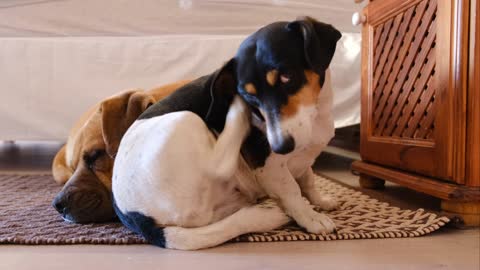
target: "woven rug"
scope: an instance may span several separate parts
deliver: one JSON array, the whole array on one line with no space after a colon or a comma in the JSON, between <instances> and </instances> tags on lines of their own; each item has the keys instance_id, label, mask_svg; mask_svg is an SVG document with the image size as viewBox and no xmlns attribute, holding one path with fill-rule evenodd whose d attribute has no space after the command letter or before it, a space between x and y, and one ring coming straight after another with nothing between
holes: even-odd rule
<instances>
[{"instance_id":1,"label":"woven rug","mask_svg":"<svg viewBox=\"0 0 480 270\"><path fill-rule=\"evenodd\" d=\"M90 224L84 225L66 223L51 206L51 201L61 187L54 182L51 175L0 175L0 244L135 244L146 243L143 239L126 229L119 223ZM279 241L355 239L376 238L415 237L433 232L449 222L448 218L438 216L420 209L415 211L403 210L372 198L358 191L343 186L325 178L317 175L316 180L317 189L321 187L322 191L338 199L341 204L341 209L326 213L337 223L337 233L323 235L309 234L294 224L290 224L277 230L266 233L254 233L238 237L231 241L252 242ZM266 201L267 205L274 202Z\"/></svg>"}]
</instances>

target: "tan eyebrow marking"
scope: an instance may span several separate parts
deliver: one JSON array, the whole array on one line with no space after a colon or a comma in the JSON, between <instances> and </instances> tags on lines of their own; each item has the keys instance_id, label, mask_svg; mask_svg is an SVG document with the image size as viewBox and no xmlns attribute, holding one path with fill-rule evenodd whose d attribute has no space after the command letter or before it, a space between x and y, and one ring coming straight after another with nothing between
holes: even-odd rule
<instances>
[{"instance_id":1,"label":"tan eyebrow marking","mask_svg":"<svg viewBox=\"0 0 480 270\"><path fill-rule=\"evenodd\" d=\"M269 85L274 86L277 80L278 76L278 70L274 70L276 69L268 71L266 75L266 79Z\"/></svg>"},{"instance_id":2,"label":"tan eyebrow marking","mask_svg":"<svg viewBox=\"0 0 480 270\"><path fill-rule=\"evenodd\" d=\"M252 83L246 83L244 87L247 93L248 92L250 94L254 95L258 92L257 91L255 87Z\"/></svg>"}]
</instances>

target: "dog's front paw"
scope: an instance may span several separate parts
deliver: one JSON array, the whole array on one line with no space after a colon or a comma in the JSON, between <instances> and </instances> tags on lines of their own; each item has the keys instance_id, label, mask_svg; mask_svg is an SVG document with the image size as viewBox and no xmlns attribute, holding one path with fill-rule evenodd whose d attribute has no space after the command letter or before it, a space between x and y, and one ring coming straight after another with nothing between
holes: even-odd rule
<instances>
[{"instance_id":1,"label":"dog's front paw","mask_svg":"<svg viewBox=\"0 0 480 270\"><path fill-rule=\"evenodd\" d=\"M313 191L315 192L311 192L308 196L308 199L312 205L314 205L318 207L322 210L330 211L333 210L337 209L341 206L340 205L333 197L323 195L317 191Z\"/></svg>"},{"instance_id":2,"label":"dog's front paw","mask_svg":"<svg viewBox=\"0 0 480 270\"><path fill-rule=\"evenodd\" d=\"M335 224L327 215L311 210L311 212L301 220L296 220L299 225L305 228L308 232L318 234L327 234L332 232L335 231L336 226Z\"/></svg>"}]
</instances>

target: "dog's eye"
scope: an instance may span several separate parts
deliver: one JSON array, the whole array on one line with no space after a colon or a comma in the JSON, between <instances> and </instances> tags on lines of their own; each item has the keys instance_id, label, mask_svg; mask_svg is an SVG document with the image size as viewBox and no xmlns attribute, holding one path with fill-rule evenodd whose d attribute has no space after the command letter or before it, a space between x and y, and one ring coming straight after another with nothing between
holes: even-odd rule
<instances>
[{"instance_id":1,"label":"dog's eye","mask_svg":"<svg viewBox=\"0 0 480 270\"><path fill-rule=\"evenodd\" d=\"M105 154L105 150L99 149L98 149L85 154L84 157L85 162L90 169L93 169L94 166L96 161Z\"/></svg>"},{"instance_id":2,"label":"dog's eye","mask_svg":"<svg viewBox=\"0 0 480 270\"><path fill-rule=\"evenodd\" d=\"M291 75L289 74L281 74L280 77L280 81L284 84L288 83L291 79Z\"/></svg>"}]
</instances>

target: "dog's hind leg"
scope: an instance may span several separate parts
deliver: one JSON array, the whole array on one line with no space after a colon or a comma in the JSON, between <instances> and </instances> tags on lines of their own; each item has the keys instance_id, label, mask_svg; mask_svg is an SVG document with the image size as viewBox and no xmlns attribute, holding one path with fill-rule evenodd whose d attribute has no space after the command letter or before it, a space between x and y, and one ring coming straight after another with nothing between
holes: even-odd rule
<instances>
[{"instance_id":1,"label":"dog's hind leg","mask_svg":"<svg viewBox=\"0 0 480 270\"><path fill-rule=\"evenodd\" d=\"M315 178L312 168L308 168L306 172L302 176L296 179L296 180L300 187L302 194L314 205L319 207L324 210L332 210L338 208L338 202L331 197L320 193L319 190L316 189L314 184Z\"/></svg>"},{"instance_id":2,"label":"dog's hind leg","mask_svg":"<svg viewBox=\"0 0 480 270\"><path fill-rule=\"evenodd\" d=\"M163 232L166 248L185 250L196 250L215 246L226 242L240 235L255 232L266 232L278 228L291 220L279 206L267 206L258 204L243 208L229 216L215 223L202 227L194 228L172 227L164 227Z\"/></svg>"},{"instance_id":3,"label":"dog's hind leg","mask_svg":"<svg viewBox=\"0 0 480 270\"><path fill-rule=\"evenodd\" d=\"M230 179L234 174L237 169L241 145L248 134L250 130L250 113L248 107L241 98L237 95L230 106L225 123L225 127L215 143L213 151L210 157L210 165L207 171L211 178L225 180Z\"/></svg>"}]
</instances>

